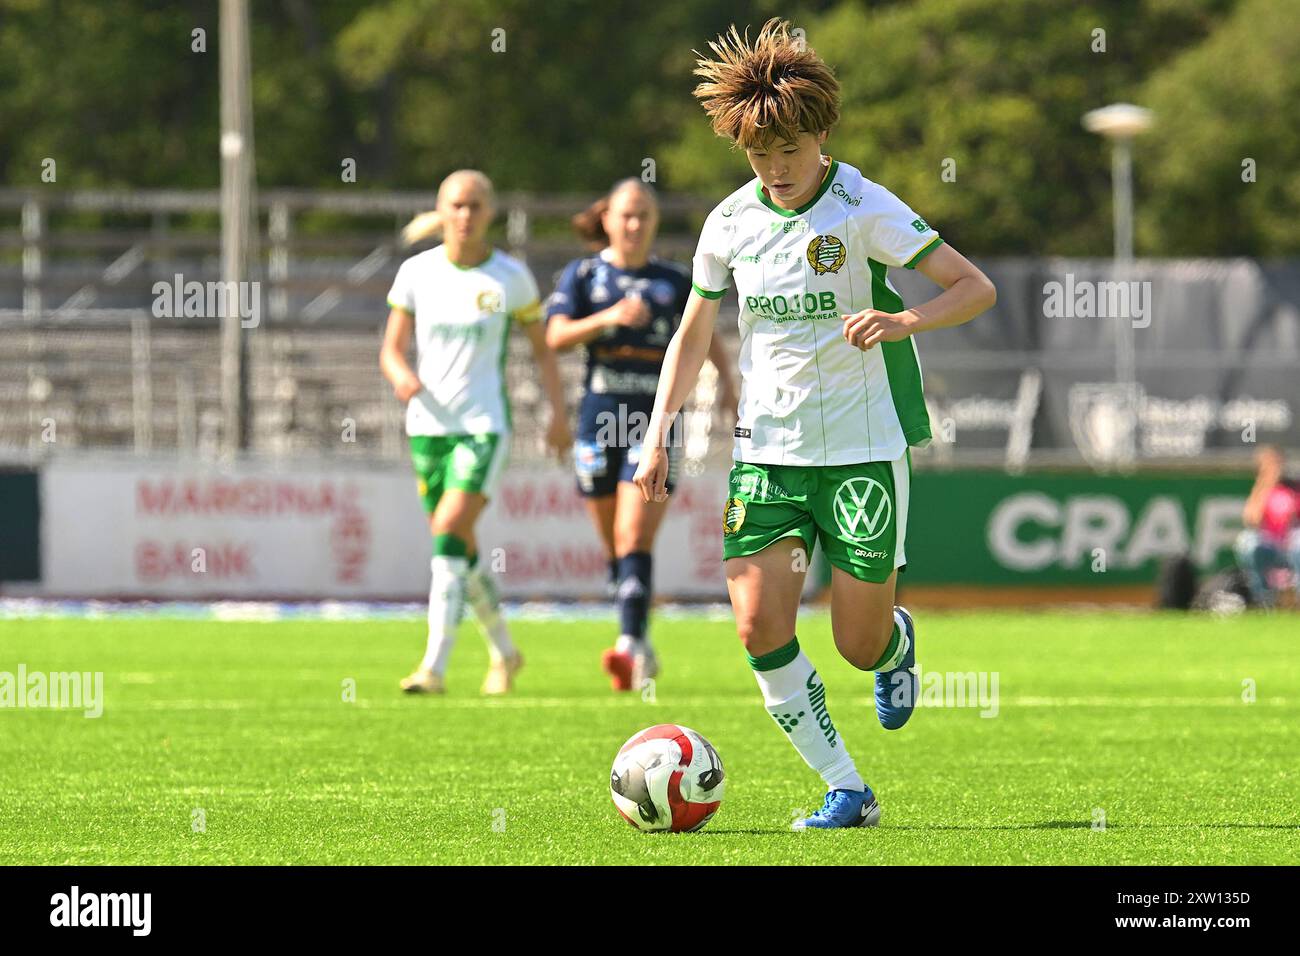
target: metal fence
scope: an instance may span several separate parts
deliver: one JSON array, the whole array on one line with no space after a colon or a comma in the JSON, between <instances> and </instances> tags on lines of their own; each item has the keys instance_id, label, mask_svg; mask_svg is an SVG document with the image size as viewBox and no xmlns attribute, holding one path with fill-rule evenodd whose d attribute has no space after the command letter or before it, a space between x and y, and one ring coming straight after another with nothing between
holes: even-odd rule
<instances>
[{"instance_id":1,"label":"metal fence","mask_svg":"<svg viewBox=\"0 0 1300 956\"><path fill-rule=\"evenodd\" d=\"M928 335L919 341L936 442L917 459L934 465L997 464L1016 469L1032 464L1241 463L1259 441L1300 446L1295 411L1300 401L1300 265L1245 260L1140 262L1120 276L1110 261L1025 258L979 261L1000 288L997 308L971 325ZM158 287L219 278L218 192L47 192L0 190L0 457L37 459L72 448L215 457L221 447L219 314L157 316ZM267 191L260 194L256 282L263 309L258 326L247 330L250 453L272 456L325 455L396 459L404 454L400 412L377 368L387 286L404 256L396 232L411 216L434 205L433 193L338 193ZM544 290L580 248L566 220L594 197L503 195L495 239L529 263ZM515 336L506 369L517 428L512 451L517 461L541 456L542 399L525 339ZM732 442L713 407L713 381L705 374L689 408L698 414L687 455L695 467L728 461ZM663 196L659 254L687 262L710 201L693 197ZM1119 323L1131 324L1136 348L1137 384L1116 384L1115 357ZM904 269L890 273L908 303L933 294L927 280ZM571 408L577 403L581 370L579 353L560 358ZM736 337L735 297L727 297L719 325L723 337Z\"/></svg>"}]
</instances>

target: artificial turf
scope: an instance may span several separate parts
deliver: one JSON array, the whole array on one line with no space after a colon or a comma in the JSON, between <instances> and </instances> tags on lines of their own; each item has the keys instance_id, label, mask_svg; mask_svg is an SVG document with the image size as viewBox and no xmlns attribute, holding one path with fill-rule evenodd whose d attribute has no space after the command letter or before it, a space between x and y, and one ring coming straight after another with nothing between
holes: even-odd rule
<instances>
[{"instance_id":1,"label":"artificial turf","mask_svg":"<svg viewBox=\"0 0 1300 956\"><path fill-rule=\"evenodd\" d=\"M653 630L664 668L651 693L615 695L598 669L599 651L609 643L613 620L514 620L512 630L528 661L513 696L487 700L478 693L487 653L470 623L463 625L443 698L405 698L395 686L423 651L421 620L232 622L154 618L0 620L0 672L99 671L104 674L104 714L89 720L78 710L0 708L0 864L480 864L1000 864L1007 863L1228 864L1296 862L1300 855L1300 628L1294 616L1197 617L1136 613L917 613L922 672L997 672L997 715L981 716L981 707L922 707L901 732L880 729L871 703L871 680L837 657L824 612L801 616L798 636L828 687L830 712L884 811L875 830L792 832L790 821L820 805L824 789L765 711L730 622L708 617L660 619ZM623 823L609 798L608 775L614 752L633 732L661 721L685 724L710 738L725 764L727 793L717 817L699 834L645 835Z\"/></svg>"}]
</instances>

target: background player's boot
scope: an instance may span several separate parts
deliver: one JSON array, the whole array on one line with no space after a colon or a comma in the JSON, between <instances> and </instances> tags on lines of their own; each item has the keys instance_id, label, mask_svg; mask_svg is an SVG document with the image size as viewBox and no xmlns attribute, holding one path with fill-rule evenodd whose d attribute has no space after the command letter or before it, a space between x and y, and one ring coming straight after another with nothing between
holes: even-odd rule
<instances>
[{"instance_id":1,"label":"background player's boot","mask_svg":"<svg viewBox=\"0 0 1300 956\"><path fill-rule=\"evenodd\" d=\"M401 689L407 693L441 694L445 692L443 677L430 670L421 668L401 680L400 685Z\"/></svg>"},{"instance_id":2,"label":"background player's boot","mask_svg":"<svg viewBox=\"0 0 1300 956\"><path fill-rule=\"evenodd\" d=\"M653 650L642 650L632 655L631 687L637 690L643 689L645 681L655 678L659 672L659 666L657 658Z\"/></svg>"},{"instance_id":3,"label":"background player's boot","mask_svg":"<svg viewBox=\"0 0 1300 956\"><path fill-rule=\"evenodd\" d=\"M895 618L909 640L908 648L898 667L885 671L877 671L875 675L875 697L877 713L880 724L887 730L899 729L909 720L919 697L919 679L916 666L916 634L913 620L909 612L901 606L895 606Z\"/></svg>"},{"instance_id":4,"label":"background player's boot","mask_svg":"<svg viewBox=\"0 0 1300 956\"><path fill-rule=\"evenodd\" d=\"M515 655L492 662L482 685L482 693L486 695L504 695L513 689L513 678L522 667L524 662L522 654L516 653Z\"/></svg>"},{"instance_id":5,"label":"background player's boot","mask_svg":"<svg viewBox=\"0 0 1300 956\"><path fill-rule=\"evenodd\" d=\"M618 691L626 691L631 689L632 683L633 660L631 655L610 647L603 652L601 661L602 669L611 677L611 689Z\"/></svg>"},{"instance_id":6,"label":"background player's boot","mask_svg":"<svg viewBox=\"0 0 1300 956\"><path fill-rule=\"evenodd\" d=\"M872 790L868 786L864 791L846 790L833 790L827 793L823 807L809 817L794 823L791 829L829 829L865 826L876 826L879 822L881 811Z\"/></svg>"}]
</instances>

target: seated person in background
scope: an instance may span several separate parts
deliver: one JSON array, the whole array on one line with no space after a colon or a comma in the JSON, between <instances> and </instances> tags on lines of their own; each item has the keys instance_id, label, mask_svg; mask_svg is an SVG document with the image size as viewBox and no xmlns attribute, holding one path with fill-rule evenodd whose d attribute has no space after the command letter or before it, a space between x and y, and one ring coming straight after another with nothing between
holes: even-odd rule
<instances>
[{"instance_id":1,"label":"seated person in background","mask_svg":"<svg viewBox=\"0 0 1300 956\"><path fill-rule=\"evenodd\" d=\"M1300 491L1295 483L1283 479L1284 457L1275 446L1262 446L1257 455L1257 477L1243 512L1244 529L1237 542L1236 553L1238 563L1246 575L1253 600L1263 607L1273 607L1275 596L1270 577L1276 570L1290 566L1292 586L1296 588L1300 604Z\"/></svg>"}]
</instances>

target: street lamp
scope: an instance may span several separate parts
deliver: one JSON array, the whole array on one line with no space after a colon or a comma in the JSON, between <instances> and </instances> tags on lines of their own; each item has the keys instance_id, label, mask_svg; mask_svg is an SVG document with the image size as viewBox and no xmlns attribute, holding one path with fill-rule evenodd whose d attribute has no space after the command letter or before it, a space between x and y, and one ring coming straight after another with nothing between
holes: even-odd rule
<instances>
[{"instance_id":1,"label":"street lamp","mask_svg":"<svg viewBox=\"0 0 1300 956\"><path fill-rule=\"evenodd\" d=\"M1127 103L1121 103L1090 111L1083 116L1083 125L1088 131L1101 135L1112 143L1114 227L1114 256L1118 263L1128 264L1132 259L1132 209L1131 144L1133 139L1151 126L1153 115L1150 110Z\"/></svg>"},{"instance_id":2,"label":"street lamp","mask_svg":"<svg viewBox=\"0 0 1300 956\"><path fill-rule=\"evenodd\" d=\"M1113 229L1115 270L1120 281L1128 281L1133 257L1132 139L1148 129L1154 116L1148 109L1126 103L1118 103L1088 112L1082 118L1084 128L1109 140L1112 148ZM1134 330L1132 322L1116 316L1116 375L1117 389L1126 399L1128 410L1124 458L1131 460L1135 453L1137 387L1136 382Z\"/></svg>"}]
</instances>

